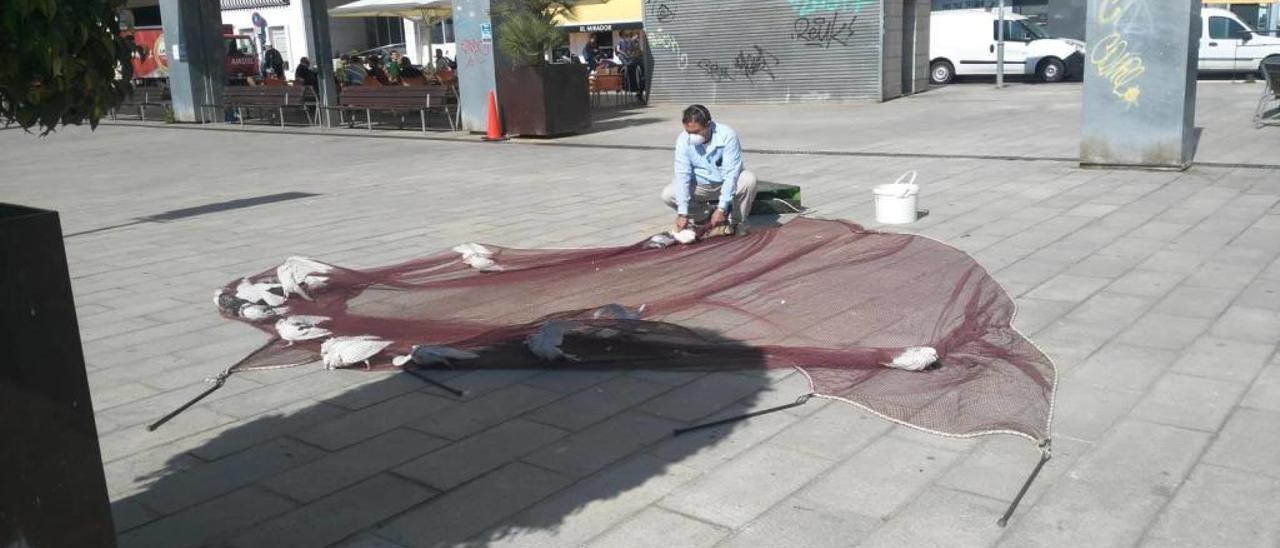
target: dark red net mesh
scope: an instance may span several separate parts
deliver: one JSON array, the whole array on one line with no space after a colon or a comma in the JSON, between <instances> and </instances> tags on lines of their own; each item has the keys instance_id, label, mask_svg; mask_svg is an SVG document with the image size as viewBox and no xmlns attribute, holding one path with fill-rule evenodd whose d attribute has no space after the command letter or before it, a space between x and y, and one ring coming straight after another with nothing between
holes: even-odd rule
<instances>
[{"instance_id":1,"label":"dark red net mesh","mask_svg":"<svg viewBox=\"0 0 1280 548\"><path fill-rule=\"evenodd\" d=\"M456 368L557 368L718 369L752 367L798 367L810 377L815 394L853 402L891 419L943 434L1019 433L1040 441L1048 436L1055 372L1049 359L1010 325L1015 306L1000 286L969 255L934 240L910 235L869 232L854 224L799 218L779 228L658 250L635 246L584 250L517 250L488 246L502 272L481 272L463 263L453 250L398 265L364 271L336 268L327 274L327 286L309 292L314 301L290 295L287 314L329 316L323 326L337 336L371 335L392 343L368 362L375 368L390 368L392 356L409 353L413 345L439 345L474 351L479 358L453 362ZM237 366L241 370L317 361L323 339L291 343L275 340ZM529 351L524 338L554 319L575 320L561 348L581 360L545 362ZM914 372L884 367L905 347L934 346L941 357L938 367ZM640 320L592 318L600 307L614 303L643 311ZM274 318L255 322L240 318L275 336ZM275 282L274 270L249 278L253 281ZM233 293L239 280L223 290Z\"/></svg>"}]
</instances>

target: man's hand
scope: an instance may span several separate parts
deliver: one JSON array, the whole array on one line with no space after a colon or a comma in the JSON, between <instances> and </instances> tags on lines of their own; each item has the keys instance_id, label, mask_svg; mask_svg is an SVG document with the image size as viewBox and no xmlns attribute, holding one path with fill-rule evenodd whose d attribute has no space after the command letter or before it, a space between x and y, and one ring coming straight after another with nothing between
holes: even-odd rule
<instances>
[{"instance_id":1,"label":"man's hand","mask_svg":"<svg viewBox=\"0 0 1280 548\"><path fill-rule=\"evenodd\" d=\"M678 215L676 219L675 226L675 231L680 231L686 229L688 226L688 217L685 215Z\"/></svg>"},{"instance_id":2,"label":"man's hand","mask_svg":"<svg viewBox=\"0 0 1280 548\"><path fill-rule=\"evenodd\" d=\"M708 230L725 224L727 221L727 214L725 210L717 208L712 215L708 224Z\"/></svg>"}]
</instances>

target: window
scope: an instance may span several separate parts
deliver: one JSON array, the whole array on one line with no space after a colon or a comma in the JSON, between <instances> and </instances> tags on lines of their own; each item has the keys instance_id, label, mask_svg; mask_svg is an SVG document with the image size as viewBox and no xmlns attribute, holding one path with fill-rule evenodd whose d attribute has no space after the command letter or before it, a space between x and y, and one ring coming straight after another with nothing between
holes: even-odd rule
<instances>
[{"instance_id":1,"label":"window","mask_svg":"<svg viewBox=\"0 0 1280 548\"><path fill-rule=\"evenodd\" d=\"M285 27L281 26L268 27L268 38L269 42L281 55L285 63L284 67L287 71L290 67L291 55L287 33Z\"/></svg>"},{"instance_id":2,"label":"window","mask_svg":"<svg viewBox=\"0 0 1280 548\"><path fill-rule=\"evenodd\" d=\"M1241 39L1247 31L1242 25L1232 19L1225 17L1210 17L1209 27L1210 39Z\"/></svg>"},{"instance_id":3,"label":"window","mask_svg":"<svg viewBox=\"0 0 1280 548\"><path fill-rule=\"evenodd\" d=\"M1005 20L1005 32L1004 39L1007 41L1028 41L1039 39L1047 38L1046 33L1034 24L1026 24L1026 21L1020 20ZM999 20L993 23L993 40L999 40Z\"/></svg>"},{"instance_id":4,"label":"window","mask_svg":"<svg viewBox=\"0 0 1280 548\"><path fill-rule=\"evenodd\" d=\"M432 24L430 40L432 44L442 44L452 42L454 35L452 18L449 18Z\"/></svg>"}]
</instances>

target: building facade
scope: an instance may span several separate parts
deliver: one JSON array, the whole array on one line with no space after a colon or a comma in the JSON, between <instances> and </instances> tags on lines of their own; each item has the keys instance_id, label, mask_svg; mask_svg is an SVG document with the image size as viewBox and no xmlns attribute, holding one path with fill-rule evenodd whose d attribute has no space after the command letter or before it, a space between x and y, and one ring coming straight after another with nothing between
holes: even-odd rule
<instances>
[{"instance_id":1,"label":"building facade","mask_svg":"<svg viewBox=\"0 0 1280 548\"><path fill-rule=\"evenodd\" d=\"M727 0L713 3L700 0L652 0L644 3L643 17L648 46L653 58L651 92L652 100L683 103L774 103L887 100L928 89L929 0Z\"/></svg>"}]
</instances>

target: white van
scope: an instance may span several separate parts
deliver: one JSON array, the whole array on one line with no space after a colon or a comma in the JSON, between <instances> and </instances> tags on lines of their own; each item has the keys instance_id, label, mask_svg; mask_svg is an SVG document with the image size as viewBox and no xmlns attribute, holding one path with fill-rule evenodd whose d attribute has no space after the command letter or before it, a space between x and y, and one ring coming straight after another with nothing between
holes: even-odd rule
<instances>
[{"instance_id":1,"label":"white van","mask_svg":"<svg viewBox=\"0 0 1280 548\"><path fill-rule=\"evenodd\" d=\"M958 75L995 75L997 64L998 13L994 10L975 9L932 12L930 26L930 74L934 84L948 84ZM1005 74L1035 75L1045 82L1059 82L1071 74L1079 74L1083 64L1084 43L1079 40L1050 38L1040 27L1022 15L1005 12L1005 51L1004 56Z\"/></svg>"},{"instance_id":2,"label":"white van","mask_svg":"<svg viewBox=\"0 0 1280 548\"><path fill-rule=\"evenodd\" d=\"M1260 71L1263 61L1280 62L1280 38L1258 34L1233 13L1225 9L1205 8L1202 12L1202 28L1200 42L1198 68L1200 72L1239 72Z\"/></svg>"}]
</instances>

